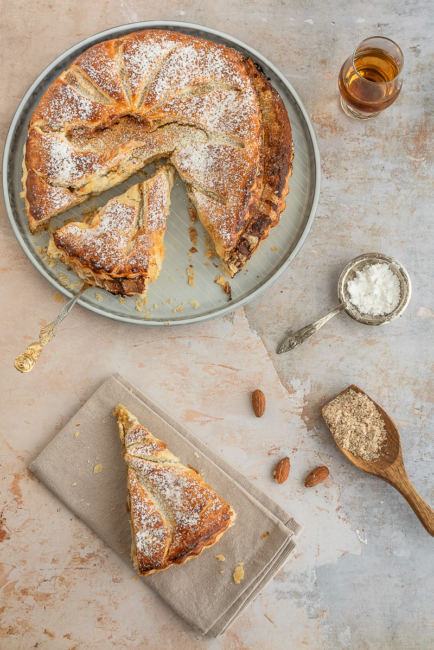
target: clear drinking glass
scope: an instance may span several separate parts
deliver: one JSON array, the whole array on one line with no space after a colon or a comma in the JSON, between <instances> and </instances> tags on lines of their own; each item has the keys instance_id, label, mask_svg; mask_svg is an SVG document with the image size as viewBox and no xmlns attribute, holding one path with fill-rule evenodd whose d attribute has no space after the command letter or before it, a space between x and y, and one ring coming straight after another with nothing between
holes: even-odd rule
<instances>
[{"instance_id":1,"label":"clear drinking glass","mask_svg":"<svg viewBox=\"0 0 434 650\"><path fill-rule=\"evenodd\" d=\"M356 48L354 52L344 63L339 73L339 87L341 95L341 105L345 113L351 117L358 119L369 119L376 116L392 104L400 93L403 81L404 56L398 45L388 38L375 36L364 40Z\"/></svg>"}]
</instances>

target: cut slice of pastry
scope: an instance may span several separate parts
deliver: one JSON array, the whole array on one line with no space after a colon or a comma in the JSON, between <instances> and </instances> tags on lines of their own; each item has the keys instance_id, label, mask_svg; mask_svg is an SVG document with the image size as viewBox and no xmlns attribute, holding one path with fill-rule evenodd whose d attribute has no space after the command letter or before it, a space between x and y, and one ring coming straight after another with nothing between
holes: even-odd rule
<instances>
[{"instance_id":1,"label":"cut slice of pastry","mask_svg":"<svg viewBox=\"0 0 434 650\"><path fill-rule=\"evenodd\" d=\"M91 284L106 289L112 293L124 295L145 294L148 282L154 281L158 277L164 256L164 236L170 201L170 191L173 184L175 169L169 165L162 167L148 180L131 187L123 194L110 200L89 223L83 222L70 223L53 233L48 249L48 256L58 258L73 269L82 279Z\"/></svg>"},{"instance_id":2,"label":"cut slice of pastry","mask_svg":"<svg viewBox=\"0 0 434 650\"><path fill-rule=\"evenodd\" d=\"M199 556L205 548L214 545L234 521L236 516L230 505L223 499L193 470L185 466L167 449L167 445L153 436L124 406L118 404L113 413L117 420L126 466L132 536L131 558L140 575L146 575L163 570L175 564L182 564L191 558Z\"/></svg>"}]
</instances>

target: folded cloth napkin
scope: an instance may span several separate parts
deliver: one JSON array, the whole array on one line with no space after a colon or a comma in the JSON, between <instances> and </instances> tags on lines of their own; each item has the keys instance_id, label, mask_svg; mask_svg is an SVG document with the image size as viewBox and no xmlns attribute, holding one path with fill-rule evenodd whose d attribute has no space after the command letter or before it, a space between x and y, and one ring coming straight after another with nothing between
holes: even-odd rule
<instances>
[{"instance_id":1,"label":"folded cloth napkin","mask_svg":"<svg viewBox=\"0 0 434 650\"><path fill-rule=\"evenodd\" d=\"M204 443L120 375L108 378L29 467L34 475L133 568L130 558L131 536L128 513L125 506L127 497L126 478L116 420L112 415L113 407L122 402L152 434L166 442L169 448L185 464L199 469L203 477L233 508L237 515L236 522L211 549L205 549L201 556L182 565L142 578L175 612L201 634L216 637L225 632L244 609L259 593L294 552L296 538L303 528L279 506ZM243 562L244 578L238 585L233 581L233 573L239 562ZM223 555L226 562L218 562L215 554Z\"/></svg>"}]
</instances>

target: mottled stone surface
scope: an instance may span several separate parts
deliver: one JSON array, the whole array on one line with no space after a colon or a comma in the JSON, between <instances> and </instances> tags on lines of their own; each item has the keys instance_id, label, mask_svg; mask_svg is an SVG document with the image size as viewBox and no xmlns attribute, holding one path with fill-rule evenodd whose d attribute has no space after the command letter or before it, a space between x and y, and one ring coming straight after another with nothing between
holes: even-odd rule
<instances>
[{"instance_id":1,"label":"mottled stone surface","mask_svg":"<svg viewBox=\"0 0 434 650\"><path fill-rule=\"evenodd\" d=\"M64 50L85 37L109 27L138 20L175 19L199 23L223 30L254 46L278 66L299 92L316 128L322 160L322 193L315 223L303 249L284 276L258 300L229 317L198 326L167 331L146 330L105 320L80 308L74 309L29 375L21 376L12 368L13 359L59 311L53 288L30 265L14 238L4 211L0 208L2 337L0 382L2 391L0 513L0 649L38 649L155 648L231 650L275 648L428 650L434 646L434 545L402 498L387 484L359 472L340 456L319 416L321 404L351 382L369 392L398 421L408 473L425 499L434 504L433 369L433 266L432 262L433 118L432 70L434 55L432 2L353 2L213 1L126 0L34 2L4 0L0 29L2 92L0 98L1 139L22 96L38 73ZM125 375L294 514L306 527L296 555L222 639L200 639L149 590L143 587L116 556L27 472L27 466L109 373L117 371ZM274 347L288 329L302 326L336 305L336 285L340 270L354 255L374 250L393 255L405 264L413 280L413 298L404 318L383 328L366 328L341 314L302 348L277 358ZM407 56L404 90L395 105L375 120L360 124L346 117L338 106L337 79L339 67L357 42L374 33L396 38ZM330 478L315 490L302 487L305 474L319 463L330 467ZM261 421L252 416L248 394L259 386L267 396L267 410ZM275 461L285 455L292 457L289 482L280 486L271 480Z\"/></svg>"}]
</instances>

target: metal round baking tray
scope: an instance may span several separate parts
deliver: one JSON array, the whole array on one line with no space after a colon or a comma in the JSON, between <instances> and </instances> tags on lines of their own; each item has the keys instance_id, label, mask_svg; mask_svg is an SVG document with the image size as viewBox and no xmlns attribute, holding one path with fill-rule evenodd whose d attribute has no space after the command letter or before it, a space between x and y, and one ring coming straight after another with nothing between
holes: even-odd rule
<instances>
[{"instance_id":1,"label":"metal round baking tray","mask_svg":"<svg viewBox=\"0 0 434 650\"><path fill-rule=\"evenodd\" d=\"M145 305L135 297L119 298L96 288L89 289L79 301L80 305L98 314L118 321L148 326L178 325L196 323L227 314L253 300L283 273L303 245L312 224L317 206L320 186L320 158L314 130L303 104L292 86L276 67L258 52L235 38L212 29L189 23L166 21L151 21L125 25L107 30L82 41L65 52L43 71L24 96L14 116L7 136L3 160L3 188L7 211L13 231L29 260L52 285L68 297L72 297L79 285L77 276L59 261L52 267L44 252L50 233L45 232L32 236L28 229L21 183L22 152L26 140L28 123L44 92L63 70L82 52L98 42L120 37L130 32L147 29L168 29L203 38L235 48L259 63L285 102L291 123L294 143L293 175L289 180L290 191L286 199L286 206L279 223L242 271L230 282L233 298L231 302L220 286L213 281L219 276L218 259L206 257L205 232L199 221L195 225L198 232L197 252L193 256L195 286L189 286L186 270L189 265L188 251L192 245L189 236L188 198L182 182L178 179L172 191L170 215L165 239L166 253L160 278L149 286ZM82 220L84 211L100 206L144 177L135 175L122 184L57 217L52 223L59 228L67 219Z\"/></svg>"}]
</instances>

